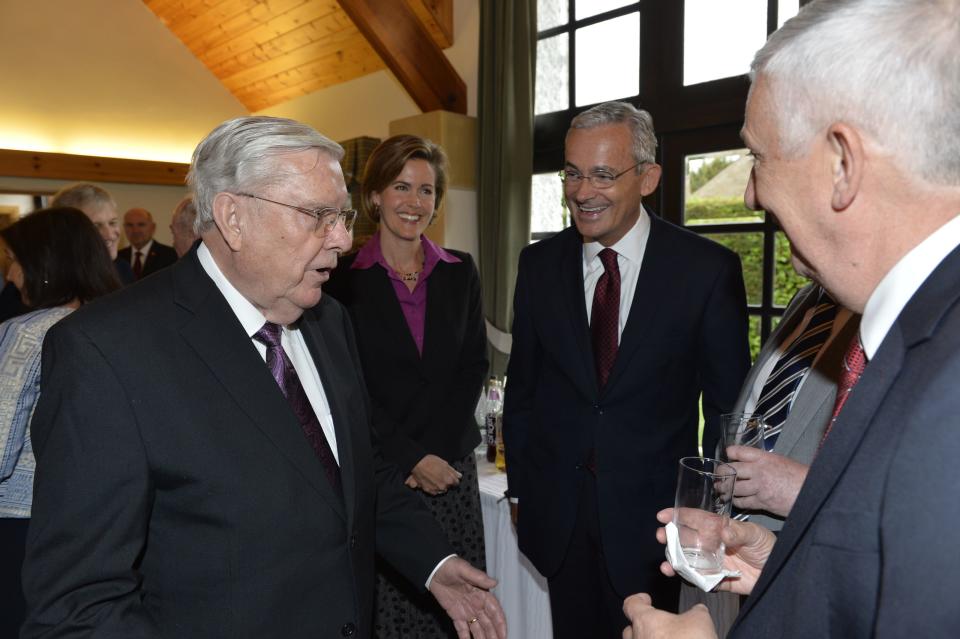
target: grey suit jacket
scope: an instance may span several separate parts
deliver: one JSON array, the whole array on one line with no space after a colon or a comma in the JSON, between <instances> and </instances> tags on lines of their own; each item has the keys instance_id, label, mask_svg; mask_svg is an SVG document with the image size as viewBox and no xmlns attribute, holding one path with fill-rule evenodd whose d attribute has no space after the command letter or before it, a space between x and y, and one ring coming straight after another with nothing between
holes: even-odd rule
<instances>
[{"instance_id":1,"label":"grey suit jacket","mask_svg":"<svg viewBox=\"0 0 960 639\"><path fill-rule=\"evenodd\" d=\"M842 359L848 345L859 326L859 316L852 316L828 345L808 373L794 401L774 448L774 452L809 466L815 456L825 428L832 415ZM817 284L809 284L798 292L790 302L781 321L766 342L749 373L738 398L735 411L742 411L763 365L772 357L779 357L781 347L802 320L808 309L816 303L820 290ZM752 521L778 532L783 526L783 518L759 514L750 516Z\"/></svg>"}]
</instances>

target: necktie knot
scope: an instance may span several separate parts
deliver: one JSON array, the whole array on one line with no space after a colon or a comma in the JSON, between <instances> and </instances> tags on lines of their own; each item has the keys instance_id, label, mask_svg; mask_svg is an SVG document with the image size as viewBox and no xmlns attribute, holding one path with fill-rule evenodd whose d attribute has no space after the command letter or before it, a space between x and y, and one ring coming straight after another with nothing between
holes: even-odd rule
<instances>
[{"instance_id":1,"label":"necktie knot","mask_svg":"<svg viewBox=\"0 0 960 639\"><path fill-rule=\"evenodd\" d=\"M276 348L281 346L281 333L282 329L280 325L270 322L266 322L257 332L254 336L254 338L267 346Z\"/></svg>"},{"instance_id":2,"label":"necktie knot","mask_svg":"<svg viewBox=\"0 0 960 639\"><path fill-rule=\"evenodd\" d=\"M617 258L618 254L613 249L605 248L600 251L599 256L605 270L607 273L619 272Z\"/></svg>"}]
</instances>

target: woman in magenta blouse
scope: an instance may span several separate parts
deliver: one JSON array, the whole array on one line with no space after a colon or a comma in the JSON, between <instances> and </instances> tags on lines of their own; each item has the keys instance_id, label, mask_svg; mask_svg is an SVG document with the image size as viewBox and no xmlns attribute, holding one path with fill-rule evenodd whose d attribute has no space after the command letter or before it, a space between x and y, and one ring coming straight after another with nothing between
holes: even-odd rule
<instances>
[{"instance_id":1,"label":"woman in magenta blouse","mask_svg":"<svg viewBox=\"0 0 960 639\"><path fill-rule=\"evenodd\" d=\"M388 138L375 149L367 162L360 194L360 208L380 225L378 230L356 254L344 258L324 289L348 308L353 321L364 374L373 408L373 425L383 453L400 468L400 480L421 495L459 555L480 569L486 565L474 449L481 440L473 414L488 367L479 275L470 254L438 246L423 235L435 217L446 188L446 156L441 148L429 141L409 134ZM456 637L452 624L430 596L413 590L385 566L379 566L375 630L376 637Z\"/></svg>"}]
</instances>

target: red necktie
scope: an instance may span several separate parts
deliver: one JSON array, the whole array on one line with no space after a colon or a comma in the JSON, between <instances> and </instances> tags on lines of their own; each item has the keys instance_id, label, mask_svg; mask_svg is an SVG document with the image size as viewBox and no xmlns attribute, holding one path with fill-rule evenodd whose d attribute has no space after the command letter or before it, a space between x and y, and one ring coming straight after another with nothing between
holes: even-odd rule
<instances>
[{"instance_id":1,"label":"red necktie","mask_svg":"<svg viewBox=\"0 0 960 639\"><path fill-rule=\"evenodd\" d=\"M599 387L603 389L608 379L617 355L620 299L620 276L616 252L609 248L605 248L598 253L605 271L598 281L595 289L591 314L591 329L596 371Z\"/></svg>"},{"instance_id":2,"label":"red necktie","mask_svg":"<svg viewBox=\"0 0 960 639\"><path fill-rule=\"evenodd\" d=\"M135 259L132 268L133 273L136 279L140 279L142 271L143 264L141 258L141 251L137 250L135 252Z\"/></svg>"},{"instance_id":3,"label":"red necktie","mask_svg":"<svg viewBox=\"0 0 960 639\"><path fill-rule=\"evenodd\" d=\"M844 356L842 369L840 378L832 417L821 439L820 446L822 446L834 424L852 390L857 383L866 366L866 358L864 350L860 341L859 334L855 334L852 339Z\"/></svg>"}]
</instances>

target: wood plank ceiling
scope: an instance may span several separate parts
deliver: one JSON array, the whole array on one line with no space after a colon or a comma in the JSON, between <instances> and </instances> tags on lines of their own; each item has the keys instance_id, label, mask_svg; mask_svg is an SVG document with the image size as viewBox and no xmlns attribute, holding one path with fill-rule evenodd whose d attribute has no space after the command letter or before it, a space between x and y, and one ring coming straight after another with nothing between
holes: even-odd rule
<instances>
[{"instance_id":1,"label":"wood plank ceiling","mask_svg":"<svg viewBox=\"0 0 960 639\"><path fill-rule=\"evenodd\" d=\"M384 58L380 56L365 36L373 28L383 29L383 23L356 25L337 0L143 0L144 4L165 24L248 110L258 111L297 97L389 67L393 70L423 111L439 108L465 112L465 98L455 93L465 94L463 84L440 50L452 45L453 31L452 0L371 0L347 3L355 19L389 15L393 25L406 27L402 30L422 63L453 74L436 92L440 94L439 102L402 76L404 65L409 66L400 50L398 58L375 41ZM352 6L365 5L368 10L362 15Z\"/></svg>"}]
</instances>

